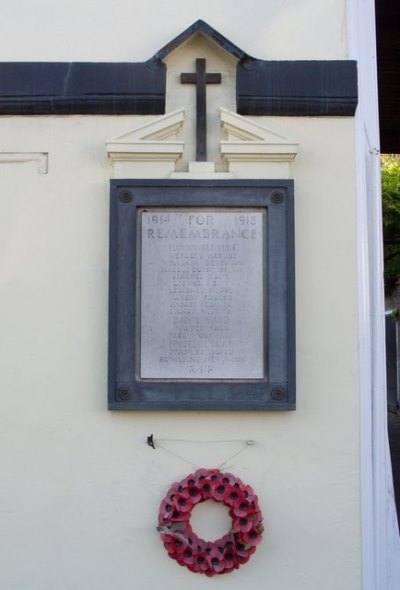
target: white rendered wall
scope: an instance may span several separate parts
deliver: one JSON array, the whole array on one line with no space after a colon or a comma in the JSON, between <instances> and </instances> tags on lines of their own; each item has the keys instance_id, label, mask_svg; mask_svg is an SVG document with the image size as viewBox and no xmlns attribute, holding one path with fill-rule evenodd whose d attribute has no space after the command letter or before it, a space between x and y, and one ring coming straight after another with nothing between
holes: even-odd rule
<instances>
[{"instance_id":1,"label":"white rendered wall","mask_svg":"<svg viewBox=\"0 0 400 590\"><path fill-rule=\"evenodd\" d=\"M177 0L166 2L159 0L149 0L145 2L126 0L115 0L111 3L104 0L36 0L20 0L14 3L3 3L0 27L0 53L2 61L145 61L197 19L204 20L249 54L262 59L340 59L346 57L346 19L345 0L251 0L245 4L230 0Z\"/></svg>"},{"instance_id":2,"label":"white rendered wall","mask_svg":"<svg viewBox=\"0 0 400 590\"><path fill-rule=\"evenodd\" d=\"M301 149L290 169L295 182L296 230L297 384L298 410L287 413L119 413L106 410L108 242L108 183L110 174L104 142L144 121L146 117L0 117L0 152L49 153L48 174L41 174L36 163L0 163L0 282L2 291L0 349L2 512L0 587L9 590L74 590L148 587L201 590L215 583L222 589L238 590L244 588L286 590L357 590L361 588L360 483L356 210L354 124L353 118L253 118L258 122L298 141ZM243 49L263 59L345 59L344 1L284 2L254 2L244 17L242 6L220 3L174 2L176 11L160 2L152 2L159 26L154 27L154 11L120 2L105 4L44 3L5 7L7 29L1 37L1 60L144 60L198 18L202 18ZM251 560L237 572L211 581L191 573L168 558L155 530L159 503L170 484L190 473L190 466L160 449L154 452L144 442L150 432L161 438L204 439L253 439L257 442L229 463L229 469L254 487L265 515L266 537ZM212 468L233 454L238 448L205 444L169 447L195 464Z\"/></svg>"}]
</instances>

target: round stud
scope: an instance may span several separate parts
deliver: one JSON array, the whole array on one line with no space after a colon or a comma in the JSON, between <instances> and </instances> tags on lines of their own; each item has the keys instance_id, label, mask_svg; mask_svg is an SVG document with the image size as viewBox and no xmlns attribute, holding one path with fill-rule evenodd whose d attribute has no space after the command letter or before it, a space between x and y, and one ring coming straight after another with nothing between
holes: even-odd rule
<instances>
[{"instance_id":1,"label":"round stud","mask_svg":"<svg viewBox=\"0 0 400 590\"><path fill-rule=\"evenodd\" d=\"M119 197L120 201L124 203L128 203L132 201L132 193L128 190L123 190L119 193Z\"/></svg>"},{"instance_id":2,"label":"round stud","mask_svg":"<svg viewBox=\"0 0 400 590\"><path fill-rule=\"evenodd\" d=\"M280 401L284 399L285 394L285 390L281 387L277 387L273 389L271 393L271 398L276 401Z\"/></svg>"},{"instance_id":3,"label":"round stud","mask_svg":"<svg viewBox=\"0 0 400 590\"><path fill-rule=\"evenodd\" d=\"M271 196L271 202L274 204L281 204L284 200L284 193L281 191L274 191Z\"/></svg>"},{"instance_id":4,"label":"round stud","mask_svg":"<svg viewBox=\"0 0 400 590\"><path fill-rule=\"evenodd\" d=\"M126 387L122 387L118 389L118 398L123 401L129 400L130 396L129 391Z\"/></svg>"}]
</instances>

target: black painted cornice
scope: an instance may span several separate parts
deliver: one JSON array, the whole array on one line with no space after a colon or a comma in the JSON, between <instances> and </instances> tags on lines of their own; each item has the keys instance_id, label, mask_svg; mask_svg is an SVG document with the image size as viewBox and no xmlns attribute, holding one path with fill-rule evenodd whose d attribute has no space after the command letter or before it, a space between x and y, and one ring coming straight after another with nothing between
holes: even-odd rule
<instances>
[{"instance_id":1,"label":"black painted cornice","mask_svg":"<svg viewBox=\"0 0 400 590\"><path fill-rule=\"evenodd\" d=\"M317 116L353 116L357 103L357 64L351 61L267 61L254 59L232 43L202 20L198 20L154 55L149 61L140 63L108 63L12 62L0 63L0 115L68 115L72 114L95 115L156 115L165 113L166 67L163 61L168 55L192 36L200 33L207 36L238 60L237 69L237 112L244 115Z\"/></svg>"},{"instance_id":2,"label":"black painted cornice","mask_svg":"<svg viewBox=\"0 0 400 590\"><path fill-rule=\"evenodd\" d=\"M239 114L246 115L307 116L352 116L355 112L358 98L357 87L357 65L355 61L274 61L253 60L238 64L237 71L237 110Z\"/></svg>"},{"instance_id":3,"label":"black painted cornice","mask_svg":"<svg viewBox=\"0 0 400 590\"><path fill-rule=\"evenodd\" d=\"M165 110L166 69L164 64L151 61L143 63L96 63L16 62L0 63L0 114L28 115L99 114L163 114Z\"/></svg>"}]
</instances>

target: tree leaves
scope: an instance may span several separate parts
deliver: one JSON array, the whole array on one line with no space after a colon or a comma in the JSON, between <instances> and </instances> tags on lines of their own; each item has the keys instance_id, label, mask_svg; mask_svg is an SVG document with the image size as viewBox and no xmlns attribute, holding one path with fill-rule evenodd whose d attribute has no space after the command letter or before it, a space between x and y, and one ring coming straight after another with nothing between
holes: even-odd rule
<instances>
[{"instance_id":1,"label":"tree leaves","mask_svg":"<svg viewBox=\"0 0 400 590\"><path fill-rule=\"evenodd\" d=\"M385 280L385 290L386 296L390 296L396 288L400 278L400 155L384 155L381 160L382 203L383 213L384 260L385 264L384 278Z\"/></svg>"}]
</instances>

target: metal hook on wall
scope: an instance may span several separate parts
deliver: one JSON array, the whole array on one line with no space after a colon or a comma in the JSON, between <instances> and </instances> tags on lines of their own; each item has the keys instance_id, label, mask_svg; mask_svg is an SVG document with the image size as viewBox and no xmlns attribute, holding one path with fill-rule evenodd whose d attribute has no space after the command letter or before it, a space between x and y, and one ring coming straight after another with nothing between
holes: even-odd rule
<instances>
[{"instance_id":1,"label":"metal hook on wall","mask_svg":"<svg viewBox=\"0 0 400 590\"><path fill-rule=\"evenodd\" d=\"M153 434L147 436L147 444L155 450L155 446Z\"/></svg>"}]
</instances>

